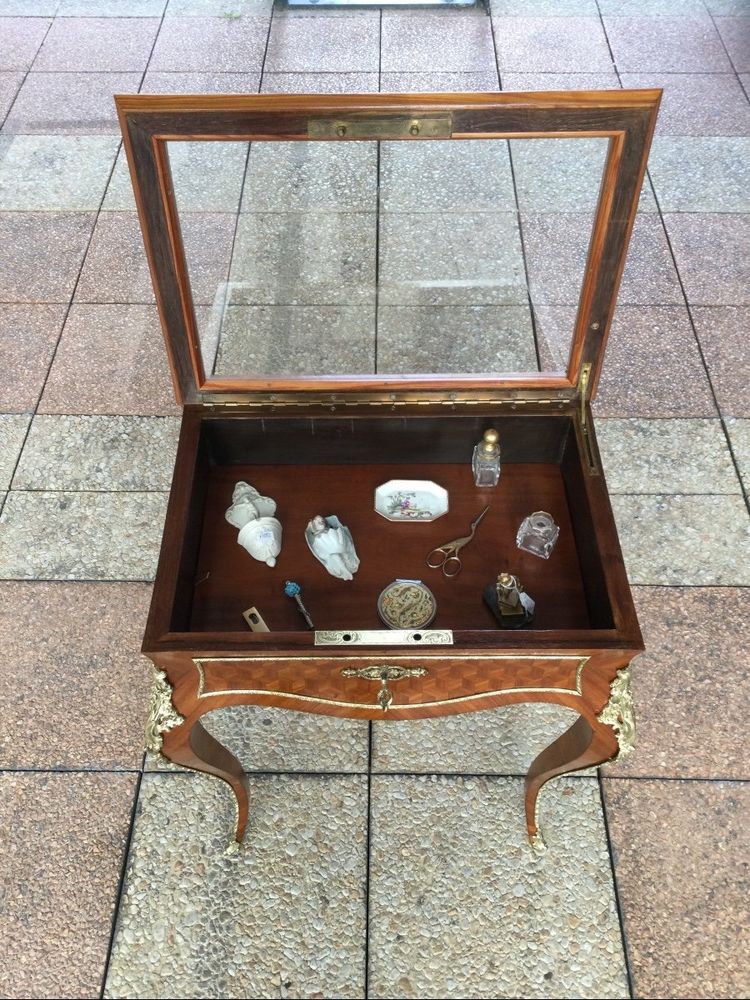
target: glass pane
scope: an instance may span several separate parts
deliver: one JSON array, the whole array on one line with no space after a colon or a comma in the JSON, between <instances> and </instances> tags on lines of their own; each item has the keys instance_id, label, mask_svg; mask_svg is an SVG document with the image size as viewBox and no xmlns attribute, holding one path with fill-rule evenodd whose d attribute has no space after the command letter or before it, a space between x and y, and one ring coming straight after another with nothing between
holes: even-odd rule
<instances>
[{"instance_id":1,"label":"glass pane","mask_svg":"<svg viewBox=\"0 0 750 1000\"><path fill-rule=\"evenodd\" d=\"M606 139L516 139L500 140L341 142L169 142L169 154L207 377L246 378L315 375L491 374L565 371L571 347L574 321L607 149Z\"/></svg>"}]
</instances>

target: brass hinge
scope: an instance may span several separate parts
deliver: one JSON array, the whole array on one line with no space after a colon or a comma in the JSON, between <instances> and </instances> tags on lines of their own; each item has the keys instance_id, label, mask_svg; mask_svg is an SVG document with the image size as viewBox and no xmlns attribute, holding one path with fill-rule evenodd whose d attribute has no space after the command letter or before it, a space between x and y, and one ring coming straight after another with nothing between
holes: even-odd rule
<instances>
[{"instance_id":1,"label":"brass hinge","mask_svg":"<svg viewBox=\"0 0 750 1000\"><path fill-rule=\"evenodd\" d=\"M584 363L581 368L578 385L578 389L580 409L580 425L585 457L590 475L596 475L600 472L595 458L589 430L587 408L588 394L592 365L591 363Z\"/></svg>"}]
</instances>

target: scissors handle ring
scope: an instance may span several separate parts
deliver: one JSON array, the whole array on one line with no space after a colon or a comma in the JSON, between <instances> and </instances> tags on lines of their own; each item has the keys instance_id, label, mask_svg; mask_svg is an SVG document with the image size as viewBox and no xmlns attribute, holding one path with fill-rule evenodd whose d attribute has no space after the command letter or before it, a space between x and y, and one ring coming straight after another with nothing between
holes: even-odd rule
<instances>
[{"instance_id":1,"label":"scissors handle ring","mask_svg":"<svg viewBox=\"0 0 750 1000\"><path fill-rule=\"evenodd\" d=\"M443 571L443 575L447 578L455 577L461 571L462 565L461 559L456 555L451 555L446 557L442 565ZM454 572L448 572L448 566L453 563L457 564Z\"/></svg>"},{"instance_id":2,"label":"scissors handle ring","mask_svg":"<svg viewBox=\"0 0 750 1000\"><path fill-rule=\"evenodd\" d=\"M448 557L446 552L442 547L438 547L432 550L431 550L427 557L426 562L427 566L434 569L439 568L444 565ZM436 553L438 556L438 561L436 562L431 561Z\"/></svg>"}]
</instances>

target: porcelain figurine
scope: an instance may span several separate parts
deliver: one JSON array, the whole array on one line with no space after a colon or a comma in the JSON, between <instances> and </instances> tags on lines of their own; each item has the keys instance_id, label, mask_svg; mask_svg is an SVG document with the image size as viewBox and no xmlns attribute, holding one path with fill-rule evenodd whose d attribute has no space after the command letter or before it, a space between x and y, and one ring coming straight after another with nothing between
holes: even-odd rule
<instances>
[{"instance_id":1,"label":"porcelain figurine","mask_svg":"<svg viewBox=\"0 0 750 1000\"><path fill-rule=\"evenodd\" d=\"M352 580L359 566L360 561L356 553L350 530L340 522L337 516L333 515L326 517L317 514L308 524L305 531L305 536L309 547L314 556L323 564L328 572L335 577L345 580Z\"/></svg>"},{"instance_id":2,"label":"porcelain figurine","mask_svg":"<svg viewBox=\"0 0 750 1000\"><path fill-rule=\"evenodd\" d=\"M260 495L257 490L246 482L238 482L234 488L231 507L227 509L225 516L227 521L239 530L238 542L252 557L273 567L281 550L282 530L281 522L275 517L276 505L275 500Z\"/></svg>"}]
</instances>

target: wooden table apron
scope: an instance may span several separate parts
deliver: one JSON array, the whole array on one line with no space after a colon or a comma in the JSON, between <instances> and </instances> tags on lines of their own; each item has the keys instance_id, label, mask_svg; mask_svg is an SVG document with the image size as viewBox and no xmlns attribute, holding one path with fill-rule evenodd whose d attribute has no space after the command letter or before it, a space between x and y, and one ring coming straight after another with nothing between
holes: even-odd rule
<instances>
[{"instance_id":1,"label":"wooden table apron","mask_svg":"<svg viewBox=\"0 0 750 1000\"><path fill-rule=\"evenodd\" d=\"M547 652L507 651L472 653L451 651L451 647L402 653L363 647L361 652L334 652L319 648L304 655L246 656L178 651L152 654L157 670L147 734L148 748L183 766L216 776L227 782L235 793L237 809L232 845L236 848L244 837L249 812L248 779L238 759L202 727L201 716L218 708L242 705L277 707L347 718L396 722L450 715L520 703L549 703L569 708L579 715L568 730L537 756L528 770L525 785L525 815L531 846L544 850L537 817L537 798L542 785L555 776L606 762L633 749L634 725L628 664L637 650L598 650ZM377 696L386 688L392 700L385 708Z\"/></svg>"}]
</instances>

